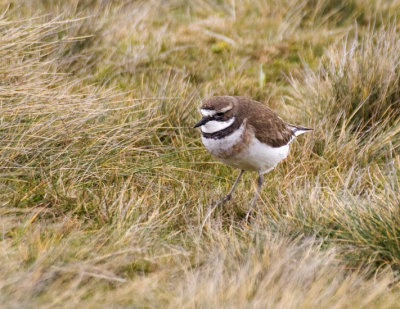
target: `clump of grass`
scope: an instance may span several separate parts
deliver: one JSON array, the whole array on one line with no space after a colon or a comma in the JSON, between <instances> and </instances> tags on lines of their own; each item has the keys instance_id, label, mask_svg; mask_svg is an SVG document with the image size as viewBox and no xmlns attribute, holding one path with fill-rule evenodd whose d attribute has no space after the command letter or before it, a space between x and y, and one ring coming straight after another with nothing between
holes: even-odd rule
<instances>
[{"instance_id":1,"label":"clump of grass","mask_svg":"<svg viewBox=\"0 0 400 309\"><path fill-rule=\"evenodd\" d=\"M336 254L333 250L323 250L321 244L313 238L303 239L298 239L290 241L281 237L275 238L267 233L246 235L247 245L232 237L221 239L217 235L218 243L224 246L222 251L218 247L211 251L207 260L193 273L189 273L177 289L184 297L173 300L173 304L182 307L218 307L222 304L229 307L272 308L289 307L293 308L330 306L340 303L345 303L354 308L395 302L395 298L385 300L381 298L391 279L382 273L376 284L366 279L359 281L360 277L366 276L361 271L349 272L338 262Z\"/></svg>"},{"instance_id":2,"label":"clump of grass","mask_svg":"<svg viewBox=\"0 0 400 309\"><path fill-rule=\"evenodd\" d=\"M369 28L366 34L362 34L358 38L358 32L354 32L354 37L348 36L341 42L331 47L323 58L319 67L315 73L311 69L304 70L302 86L293 85L299 93L304 105L318 113L319 117L323 118L329 115L331 119L331 123L336 125L339 130L344 126L356 130L373 130L377 127L383 128L389 126L397 125L400 114L399 59L400 52L399 37L396 26L393 24L380 29Z\"/></svg>"},{"instance_id":3,"label":"clump of grass","mask_svg":"<svg viewBox=\"0 0 400 309\"><path fill-rule=\"evenodd\" d=\"M311 233L317 233L327 238L328 242L343 242L349 261L359 260L378 268L388 265L397 270L399 266L398 224L399 168L398 150L400 145L399 57L400 48L396 26L392 25L378 29L370 28L352 38L346 37L344 41L333 45L322 58L318 69L305 68L300 79L291 78L293 98L300 101L307 114L315 116L315 139L311 145L315 162L321 158L325 167L334 173L328 172L329 176L314 179L326 183L326 190L320 188L312 194L325 194L332 197L313 209L303 205L295 207L296 217L300 216L308 222L301 227L311 228ZM321 215L313 211L323 211Z\"/></svg>"}]
</instances>

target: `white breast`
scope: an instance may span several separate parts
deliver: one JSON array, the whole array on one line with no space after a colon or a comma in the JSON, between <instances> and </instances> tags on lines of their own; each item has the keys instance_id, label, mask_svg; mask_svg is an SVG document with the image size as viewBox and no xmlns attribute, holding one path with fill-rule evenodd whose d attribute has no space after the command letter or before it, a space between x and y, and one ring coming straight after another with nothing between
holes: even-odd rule
<instances>
[{"instance_id":1,"label":"white breast","mask_svg":"<svg viewBox=\"0 0 400 309\"><path fill-rule=\"evenodd\" d=\"M241 152L237 153L232 153L228 158L224 154L228 151L236 144L241 141L241 140L245 127L243 124L239 129L233 132L232 134L221 139L210 139L202 137L202 141L205 147L215 156L224 163L240 169L256 171L265 173L275 168L278 163L287 157L289 150L289 144L279 147L272 147L261 142L253 135L248 146L243 148Z\"/></svg>"},{"instance_id":2,"label":"white breast","mask_svg":"<svg viewBox=\"0 0 400 309\"><path fill-rule=\"evenodd\" d=\"M217 139L201 137L204 145L208 151L212 154L217 157L227 152L228 151L241 140L244 131L245 125L243 124L236 130L235 130L229 135L223 138Z\"/></svg>"}]
</instances>

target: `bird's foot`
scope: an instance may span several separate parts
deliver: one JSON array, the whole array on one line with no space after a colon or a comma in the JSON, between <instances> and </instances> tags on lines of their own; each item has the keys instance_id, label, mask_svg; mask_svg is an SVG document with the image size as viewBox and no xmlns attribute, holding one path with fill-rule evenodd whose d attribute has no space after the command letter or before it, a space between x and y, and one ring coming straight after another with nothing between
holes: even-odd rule
<instances>
[{"instance_id":1,"label":"bird's foot","mask_svg":"<svg viewBox=\"0 0 400 309\"><path fill-rule=\"evenodd\" d=\"M228 201L233 197L231 196L233 195L229 194L227 195L222 199L222 203L224 203Z\"/></svg>"},{"instance_id":2,"label":"bird's foot","mask_svg":"<svg viewBox=\"0 0 400 309\"><path fill-rule=\"evenodd\" d=\"M248 210L245 217L245 223L246 225L250 223L250 221L254 219L253 215L252 217L253 211L252 207L251 209Z\"/></svg>"},{"instance_id":3,"label":"bird's foot","mask_svg":"<svg viewBox=\"0 0 400 309\"><path fill-rule=\"evenodd\" d=\"M212 203L212 206L217 207L217 206L221 206L228 201L231 200L232 196L233 195L229 194L225 196L225 197L218 201Z\"/></svg>"}]
</instances>

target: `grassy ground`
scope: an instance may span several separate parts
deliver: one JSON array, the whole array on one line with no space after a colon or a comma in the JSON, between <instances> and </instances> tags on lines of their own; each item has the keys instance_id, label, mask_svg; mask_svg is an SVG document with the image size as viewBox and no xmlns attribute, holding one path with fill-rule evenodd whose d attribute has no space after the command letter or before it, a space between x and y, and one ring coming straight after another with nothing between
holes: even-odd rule
<instances>
[{"instance_id":1,"label":"grassy ground","mask_svg":"<svg viewBox=\"0 0 400 309\"><path fill-rule=\"evenodd\" d=\"M3 308L400 308L400 29L398 1L249 0L137 1L78 0L56 1L41 0L23 1L0 1L0 299ZM238 172L215 161L201 145L199 132L191 128L199 116L197 110L202 99L221 94L249 96L273 107L286 121L313 127L314 132L300 137L292 144L291 155L267 176L255 220L246 225L243 220L255 188L255 175L247 172L233 200L209 216L210 204L228 190Z\"/></svg>"}]
</instances>

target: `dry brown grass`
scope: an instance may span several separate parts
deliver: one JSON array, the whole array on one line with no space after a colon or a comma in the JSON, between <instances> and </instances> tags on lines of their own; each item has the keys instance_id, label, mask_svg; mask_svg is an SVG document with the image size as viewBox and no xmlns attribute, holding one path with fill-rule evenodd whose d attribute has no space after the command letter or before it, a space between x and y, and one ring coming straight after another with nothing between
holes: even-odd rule
<instances>
[{"instance_id":1,"label":"dry brown grass","mask_svg":"<svg viewBox=\"0 0 400 309\"><path fill-rule=\"evenodd\" d=\"M35 0L30 2L14 1L1 2L0 39L0 302L4 308L133 308L322 308L399 308L400 234L400 92L399 79L400 31L396 16L399 11L399 2L295 0L219 1L213 0L175 1L53 1ZM232 202L208 216L210 204L227 190L234 178L232 169L214 161L201 145L198 132L191 129L198 117L197 108L201 100L215 94L240 94L264 101L288 121L315 127L314 132L293 142L291 156L267 177L255 220L248 225L242 220L253 192L254 175L246 174Z\"/></svg>"}]
</instances>

